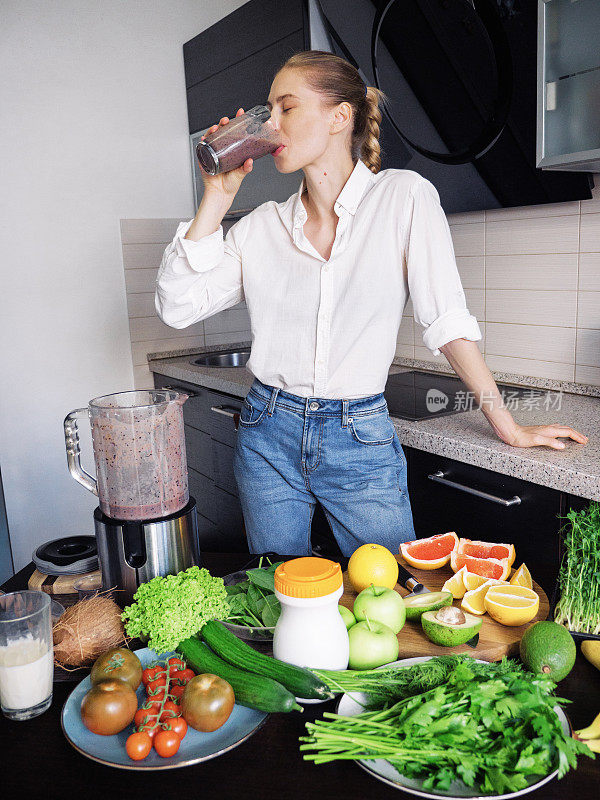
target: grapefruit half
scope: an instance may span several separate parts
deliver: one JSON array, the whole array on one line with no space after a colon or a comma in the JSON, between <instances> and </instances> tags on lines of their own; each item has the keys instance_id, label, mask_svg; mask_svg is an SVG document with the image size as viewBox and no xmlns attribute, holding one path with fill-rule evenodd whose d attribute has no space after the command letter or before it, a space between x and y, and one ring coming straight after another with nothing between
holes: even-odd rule
<instances>
[{"instance_id":1,"label":"grapefruit half","mask_svg":"<svg viewBox=\"0 0 600 800\"><path fill-rule=\"evenodd\" d=\"M516 555L514 544L499 543L471 540L464 538L460 538L457 547L458 555L463 556L470 556L475 558L486 559L490 558L499 559L503 559L508 558L510 567L514 563Z\"/></svg>"},{"instance_id":2,"label":"grapefruit half","mask_svg":"<svg viewBox=\"0 0 600 800\"><path fill-rule=\"evenodd\" d=\"M476 574L484 577L487 579L494 579L500 581L505 581L510 573L510 564L508 558L501 559L489 558L478 558L470 556L458 556L456 550L451 553L451 569L456 572L464 566L467 572Z\"/></svg>"},{"instance_id":3,"label":"grapefruit half","mask_svg":"<svg viewBox=\"0 0 600 800\"><path fill-rule=\"evenodd\" d=\"M449 532L427 538L400 544L400 553L409 564L417 569L430 570L437 569L446 565L450 559L451 554L458 543L458 538L455 532Z\"/></svg>"}]
</instances>

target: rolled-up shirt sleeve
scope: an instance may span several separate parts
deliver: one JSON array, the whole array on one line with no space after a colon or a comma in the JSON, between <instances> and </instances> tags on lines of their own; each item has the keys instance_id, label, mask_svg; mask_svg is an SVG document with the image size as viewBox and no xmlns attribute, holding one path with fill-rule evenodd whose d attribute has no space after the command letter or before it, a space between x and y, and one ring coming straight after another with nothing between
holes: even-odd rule
<instances>
[{"instance_id":1,"label":"rolled-up shirt sleeve","mask_svg":"<svg viewBox=\"0 0 600 800\"><path fill-rule=\"evenodd\" d=\"M193 220L180 223L174 238L165 250L156 280L155 301L156 311L161 320L171 327L182 329L211 316L242 301L244 297L242 274L242 244L247 225L245 217L233 225L224 240L222 225L217 231L194 242L184 238Z\"/></svg>"},{"instance_id":2,"label":"rolled-up shirt sleeve","mask_svg":"<svg viewBox=\"0 0 600 800\"><path fill-rule=\"evenodd\" d=\"M439 347L459 337L474 341L483 339L477 320L468 310L454 254L454 250L448 222L440 203L438 192L430 181L423 179L415 184L409 196L406 218L405 261L410 295L412 299L414 318L424 328L423 343L435 356L440 353Z\"/></svg>"}]
</instances>

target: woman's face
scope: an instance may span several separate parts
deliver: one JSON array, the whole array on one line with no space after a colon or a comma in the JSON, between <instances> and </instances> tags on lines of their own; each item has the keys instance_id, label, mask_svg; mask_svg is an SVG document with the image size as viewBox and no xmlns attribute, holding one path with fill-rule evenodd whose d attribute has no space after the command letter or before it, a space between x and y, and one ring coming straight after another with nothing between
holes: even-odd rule
<instances>
[{"instance_id":1,"label":"woman's face","mask_svg":"<svg viewBox=\"0 0 600 800\"><path fill-rule=\"evenodd\" d=\"M284 149L274 158L277 170L282 173L294 172L314 162L329 150L337 155L337 148L349 148L349 141L351 134L351 107L349 103L342 103L337 106L327 106L324 102L323 96L309 88L304 81L300 70L284 69L278 73L273 82L266 105L271 109L271 123L279 133Z\"/></svg>"}]
</instances>

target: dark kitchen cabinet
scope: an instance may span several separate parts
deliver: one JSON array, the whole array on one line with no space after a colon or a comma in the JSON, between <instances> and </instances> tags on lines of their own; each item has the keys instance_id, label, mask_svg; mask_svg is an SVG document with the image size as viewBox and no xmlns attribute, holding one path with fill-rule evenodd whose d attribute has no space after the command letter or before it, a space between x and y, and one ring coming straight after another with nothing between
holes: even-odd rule
<instances>
[{"instance_id":1,"label":"dark kitchen cabinet","mask_svg":"<svg viewBox=\"0 0 600 800\"><path fill-rule=\"evenodd\" d=\"M560 561L560 531L568 508L584 508L591 501L523 480L409 447L404 447L408 466L408 486L417 538L422 538L447 531L455 531L458 536L478 540L513 543L517 553L516 565L524 561L529 565L534 577L550 597L553 593ZM471 494L471 489L491 495L487 498ZM440 478L456 485L439 482ZM497 500L512 503L507 506ZM521 502L510 502L517 497Z\"/></svg>"},{"instance_id":2,"label":"dark kitchen cabinet","mask_svg":"<svg viewBox=\"0 0 600 800\"><path fill-rule=\"evenodd\" d=\"M156 374L154 380L156 388L170 387L189 393L189 398L183 406L189 485L190 494L196 499L200 546L201 551L240 552L247 550L242 513L233 472L233 452L236 434L234 414L238 414L243 400L180 381Z\"/></svg>"},{"instance_id":3,"label":"dark kitchen cabinet","mask_svg":"<svg viewBox=\"0 0 600 800\"><path fill-rule=\"evenodd\" d=\"M215 123L223 114L223 109L249 108L265 102L274 74L292 53L308 49L305 1L299 0L251 0L183 45L183 50L190 134Z\"/></svg>"}]
</instances>

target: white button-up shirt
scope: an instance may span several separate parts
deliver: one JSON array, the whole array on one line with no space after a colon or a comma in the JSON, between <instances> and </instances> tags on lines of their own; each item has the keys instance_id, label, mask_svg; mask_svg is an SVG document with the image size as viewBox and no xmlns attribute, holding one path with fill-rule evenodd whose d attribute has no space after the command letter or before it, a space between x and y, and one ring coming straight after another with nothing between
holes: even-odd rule
<instances>
[{"instance_id":1,"label":"white button-up shirt","mask_svg":"<svg viewBox=\"0 0 600 800\"><path fill-rule=\"evenodd\" d=\"M308 215L301 199L305 184L284 203L266 202L231 226L224 241L222 228L196 242L184 238L192 222L181 223L171 244L166 248L156 283L156 310L162 321L181 329L245 300L251 321L252 347L247 369L264 383L303 397L350 399L382 393L395 352L397 335L404 309L410 293L415 320L424 327L423 343L437 356L440 346L459 337L475 341L482 338L476 318L469 313L455 260L449 227L434 185L412 170L390 169L373 174L360 159L333 205L338 221L330 259L322 258L302 231Z\"/></svg>"}]
</instances>

